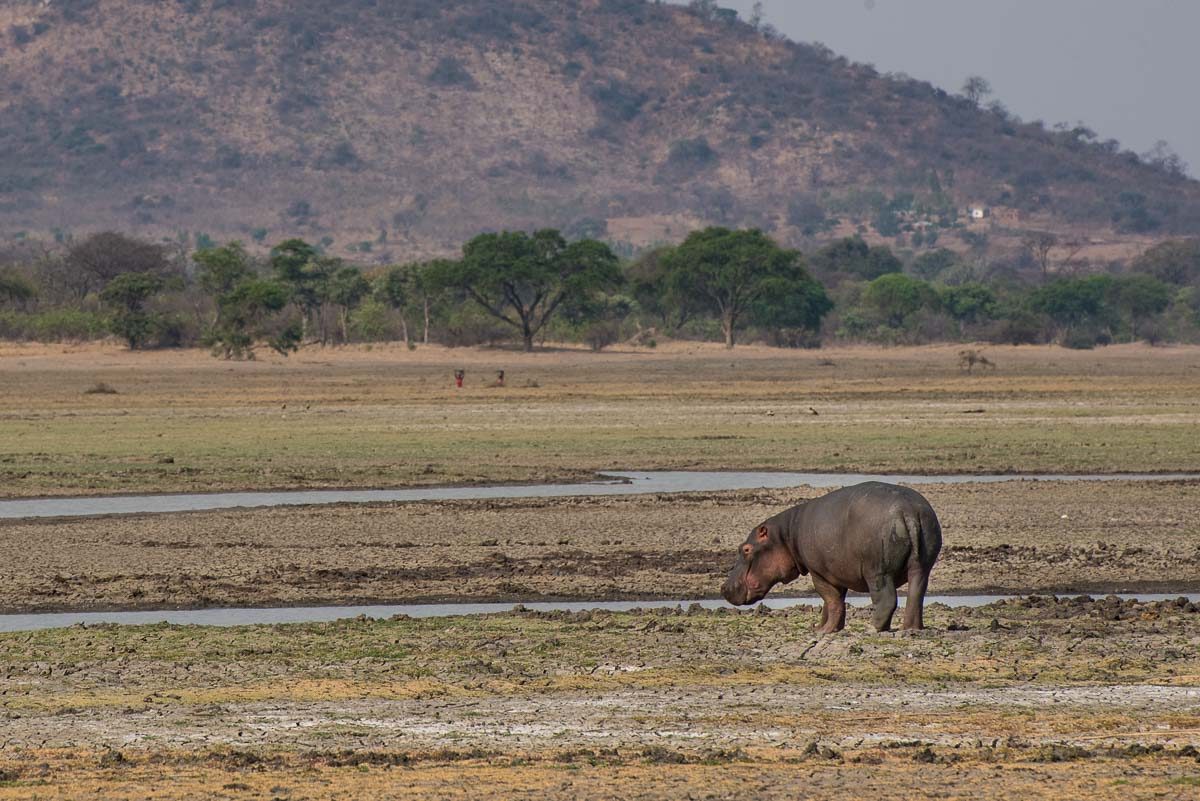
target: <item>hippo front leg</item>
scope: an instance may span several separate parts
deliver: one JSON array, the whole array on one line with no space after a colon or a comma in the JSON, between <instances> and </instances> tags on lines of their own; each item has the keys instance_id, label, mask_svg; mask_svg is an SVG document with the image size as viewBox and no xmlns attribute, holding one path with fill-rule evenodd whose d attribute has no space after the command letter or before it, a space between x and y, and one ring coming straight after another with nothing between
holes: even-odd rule
<instances>
[{"instance_id":1,"label":"hippo front leg","mask_svg":"<svg viewBox=\"0 0 1200 801\"><path fill-rule=\"evenodd\" d=\"M825 634L835 633L842 630L845 625L845 603L846 589L836 587L814 573L812 576L814 587L822 598L824 603L820 622L817 629L818 633Z\"/></svg>"}]
</instances>

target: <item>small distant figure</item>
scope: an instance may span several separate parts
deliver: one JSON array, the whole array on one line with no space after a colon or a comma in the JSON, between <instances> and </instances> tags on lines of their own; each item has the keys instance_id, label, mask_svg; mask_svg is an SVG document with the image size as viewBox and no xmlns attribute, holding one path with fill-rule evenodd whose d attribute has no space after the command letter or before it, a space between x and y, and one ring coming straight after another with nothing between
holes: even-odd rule
<instances>
[{"instance_id":1,"label":"small distant figure","mask_svg":"<svg viewBox=\"0 0 1200 801\"><path fill-rule=\"evenodd\" d=\"M497 373L497 378L490 386L493 388L503 388L505 385L505 371L500 369Z\"/></svg>"},{"instance_id":2,"label":"small distant figure","mask_svg":"<svg viewBox=\"0 0 1200 801\"><path fill-rule=\"evenodd\" d=\"M977 364L983 369L987 369L996 370L996 364L978 351L973 349L968 349L959 352L959 364L960 370L965 370L970 374Z\"/></svg>"},{"instance_id":3,"label":"small distant figure","mask_svg":"<svg viewBox=\"0 0 1200 801\"><path fill-rule=\"evenodd\" d=\"M463 384L465 376L465 370L461 369L457 369L454 373L456 387L461 388Z\"/></svg>"}]
</instances>

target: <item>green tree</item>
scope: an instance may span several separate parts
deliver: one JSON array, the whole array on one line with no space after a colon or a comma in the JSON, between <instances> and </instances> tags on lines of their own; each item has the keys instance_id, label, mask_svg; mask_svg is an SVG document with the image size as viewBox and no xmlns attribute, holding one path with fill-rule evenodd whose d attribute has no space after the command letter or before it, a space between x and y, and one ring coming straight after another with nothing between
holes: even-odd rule
<instances>
[{"instance_id":1,"label":"green tree","mask_svg":"<svg viewBox=\"0 0 1200 801\"><path fill-rule=\"evenodd\" d=\"M34 285L22 276L13 272L3 271L0 275L0 301L20 304L24 304L36 297L37 291Z\"/></svg>"},{"instance_id":2,"label":"green tree","mask_svg":"<svg viewBox=\"0 0 1200 801\"><path fill-rule=\"evenodd\" d=\"M301 339L301 326L299 322L275 327L270 326L273 317L287 306L291 299L290 289L279 281L251 277L243 280L218 299L220 323L210 331L209 339L215 350L226 358L254 358L254 343L264 338L272 348L283 355L296 350Z\"/></svg>"},{"instance_id":3,"label":"green tree","mask_svg":"<svg viewBox=\"0 0 1200 801\"><path fill-rule=\"evenodd\" d=\"M672 284L668 267L670 254L674 251L674 246L662 246L643 253L626 267L626 278L630 293L640 309L651 317L667 331L675 331L695 315L697 310L694 299L686 292L680 293Z\"/></svg>"},{"instance_id":4,"label":"green tree","mask_svg":"<svg viewBox=\"0 0 1200 801\"><path fill-rule=\"evenodd\" d=\"M912 272L915 276L924 280L933 280L962 263L956 252L943 248L922 254L913 260L911 267Z\"/></svg>"},{"instance_id":5,"label":"green tree","mask_svg":"<svg viewBox=\"0 0 1200 801\"><path fill-rule=\"evenodd\" d=\"M1088 329L1098 331L1111 325L1111 309L1107 302L1114 280L1108 275L1094 275L1083 278L1060 278L1033 291L1029 297L1029 305L1032 310L1047 315L1060 329L1061 333L1068 334L1077 329Z\"/></svg>"},{"instance_id":6,"label":"green tree","mask_svg":"<svg viewBox=\"0 0 1200 801\"><path fill-rule=\"evenodd\" d=\"M136 350L143 346L154 332L156 323L154 315L146 311L146 304L165 287L163 276L152 273L124 273L110 280L100 294L102 302L114 309L109 325L112 332L126 340L130 348Z\"/></svg>"},{"instance_id":7,"label":"green tree","mask_svg":"<svg viewBox=\"0 0 1200 801\"><path fill-rule=\"evenodd\" d=\"M254 272L250 257L240 242L232 241L221 247L199 250L191 256L197 267L196 280L201 289L214 299L216 311L215 316L209 323L210 328L219 327L223 324L222 315L227 309L220 301L239 285L253 276Z\"/></svg>"},{"instance_id":8,"label":"green tree","mask_svg":"<svg viewBox=\"0 0 1200 801\"><path fill-rule=\"evenodd\" d=\"M677 295L690 298L700 308L705 308L716 314L721 324L726 346L734 348L737 332L751 308L770 292L805 294L811 280L804 268L801 255L796 251L782 249L760 230L732 230L716 226L690 235L666 257L669 288Z\"/></svg>"},{"instance_id":9,"label":"green tree","mask_svg":"<svg viewBox=\"0 0 1200 801\"><path fill-rule=\"evenodd\" d=\"M407 320L406 309L411 301L414 265L395 265L390 267L376 279L373 292L376 299L395 311L400 317L403 341L406 347L410 346L410 338Z\"/></svg>"},{"instance_id":10,"label":"green tree","mask_svg":"<svg viewBox=\"0 0 1200 801\"><path fill-rule=\"evenodd\" d=\"M900 273L889 273L876 278L868 284L863 294L863 302L869 308L889 327L900 328L916 313L925 308L935 306L937 301L937 294L928 283Z\"/></svg>"},{"instance_id":11,"label":"green tree","mask_svg":"<svg viewBox=\"0 0 1200 801\"><path fill-rule=\"evenodd\" d=\"M351 311L358 306L370 294L371 288L370 284L358 268L351 266L340 266L330 274L324 285L322 300L330 303L337 308L341 339L344 344L348 339L348 318Z\"/></svg>"},{"instance_id":12,"label":"green tree","mask_svg":"<svg viewBox=\"0 0 1200 801\"><path fill-rule=\"evenodd\" d=\"M882 275L903 271L903 265L890 249L885 246L870 247L860 236L853 236L832 242L814 253L810 260L810 266L817 275L823 278L831 278L838 275L847 276L863 280L872 280Z\"/></svg>"},{"instance_id":13,"label":"green tree","mask_svg":"<svg viewBox=\"0 0 1200 801\"><path fill-rule=\"evenodd\" d=\"M1168 285L1149 275L1133 274L1117 277L1111 282L1108 294L1110 300L1135 339L1139 336L1139 327L1148 320L1163 313L1171 303L1174 294Z\"/></svg>"},{"instance_id":14,"label":"green tree","mask_svg":"<svg viewBox=\"0 0 1200 801\"><path fill-rule=\"evenodd\" d=\"M490 233L477 236L464 246L463 258L456 262L443 262L432 270L431 279L434 284L459 289L491 316L516 329L520 333L525 351L532 351L535 337L563 304L577 301L598 290L615 289L623 282L617 258L605 244L594 240L583 240L568 244L558 231L546 228L531 235L521 232Z\"/></svg>"},{"instance_id":15,"label":"green tree","mask_svg":"<svg viewBox=\"0 0 1200 801\"><path fill-rule=\"evenodd\" d=\"M324 301L326 284L335 265L334 260L323 257L317 248L301 239L289 239L273 248L270 255L270 264L276 279L291 290L291 298L302 311L302 339L307 337L311 322L316 320L320 328L320 338L323 344L327 339L324 322L318 314Z\"/></svg>"},{"instance_id":16,"label":"green tree","mask_svg":"<svg viewBox=\"0 0 1200 801\"><path fill-rule=\"evenodd\" d=\"M443 288L438 282L438 276L454 269L453 262L446 260L435 260L426 262L392 266L379 278L374 291L377 299L399 313L405 344L409 345L410 339L407 317L409 305L419 306L423 320L422 344L429 344L431 321L434 306L443 295Z\"/></svg>"},{"instance_id":17,"label":"green tree","mask_svg":"<svg viewBox=\"0 0 1200 801\"><path fill-rule=\"evenodd\" d=\"M422 343L428 345L430 341L430 325L433 308L445 297L445 288L438 283L437 277L451 261L442 259L413 265L411 281L411 285L421 305L423 320Z\"/></svg>"},{"instance_id":18,"label":"green tree","mask_svg":"<svg viewBox=\"0 0 1200 801\"><path fill-rule=\"evenodd\" d=\"M804 272L791 276L775 276L765 279L758 299L751 308L751 319L754 324L768 328L775 332L775 339L794 344L810 341L809 337L820 328L822 320L832 309L834 305L823 285Z\"/></svg>"},{"instance_id":19,"label":"green tree","mask_svg":"<svg viewBox=\"0 0 1200 801\"><path fill-rule=\"evenodd\" d=\"M997 309L997 299L993 291L987 286L977 283L965 283L957 286L947 287L940 291L940 305L951 317L962 323L974 324L995 317Z\"/></svg>"},{"instance_id":20,"label":"green tree","mask_svg":"<svg viewBox=\"0 0 1200 801\"><path fill-rule=\"evenodd\" d=\"M301 323L281 323L276 318L292 298L291 288L280 281L260 278L256 273L253 259L240 242L232 241L223 246L198 250L192 257L197 266L196 280L200 287L213 298L217 310L204 339L214 348L214 353L227 358L253 358L255 343L264 339L275 350L285 355L296 348L301 338Z\"/></svg>"}]
</instances>

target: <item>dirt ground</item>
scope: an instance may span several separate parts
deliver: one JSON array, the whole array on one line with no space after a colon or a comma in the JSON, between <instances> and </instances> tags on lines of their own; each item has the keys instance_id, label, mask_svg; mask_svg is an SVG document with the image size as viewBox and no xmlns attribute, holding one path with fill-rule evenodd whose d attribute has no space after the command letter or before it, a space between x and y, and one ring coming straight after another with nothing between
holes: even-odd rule
<instances>
[{"instance_id":1,"label":"dirt ground","mask_svg":"<svg viewBox=\"0 0 1200 801\"><path fill-rule=\"evenodd\" d=\"M752 346L734 349L695 343L665 343L655 350L513 352L504 350L378 347L306 350L287 359L266 355L256 362L225 362L200 351L133 353L114 346L0 346L0 497L263 488L400 486L508 481L571 480L605 469L783 469L834 472L1057 472L1186 471L1200 465L1200 347L1117 346L1088 352L1035 346L985 348L996 370L960 371L956 346L791 351ZM452 371L467 369L466 387L454 389ZM491 388L497 369L506 370L507 387ZM88 392L104 384L117 394Z\"/></svg>"},{"instance_id":2,"label":"dirt ground","mask_svg":"<svg viewBox=\"0 0 1200 801\"><path fill-rule=\"evenodd\" d=\"M735 613L692 610L565 614L518 613L461 619L368 621L224 630L189 627L93 627L0 636L0 685L4 716L0 798L200 798L223 797L320 798L686 798L878 797L878 793L948 797L1020 798L1190 798L1200 778L1200 611L1194 603L1034 598L973 609L930 606L930 629L917 635L877 634L867 628L867 610L853 610L846 633L813 637L816 610Z\"/></svg>"},{"instance_id":3,"label":"dirt ground","mask_svg":"<svg viewBox=\"0 0 1200 801\"><path fill-rule=\"evenodd\" d=\"M806 488L782 491L287 508L63 520L0 521L0 612L419 602L441 600L480 600L712 598L749 527L782 509L827 491ZM1200 481L1090 482L1022 481L996 484L921 485L943 521L944 549L930 585L933 593L1041 592L1200 591ZM812 592L808 578L776 592Z\"/></svg>"}]
</instances>

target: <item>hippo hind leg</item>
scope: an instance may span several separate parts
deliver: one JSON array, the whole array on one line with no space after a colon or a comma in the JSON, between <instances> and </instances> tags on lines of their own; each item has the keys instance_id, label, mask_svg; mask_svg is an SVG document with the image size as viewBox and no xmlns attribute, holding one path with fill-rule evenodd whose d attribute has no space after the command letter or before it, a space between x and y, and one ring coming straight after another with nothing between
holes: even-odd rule
<instances>
[{"instance_id":1,"label":"hippo hind leg","mask_svg":"<svg viewBox=\"0 0 1200 801\"><path fill-rule=\"evenodd\" d=\"M877 631L890 631L891 622L897 607L896 581L890 574L876 578L869 583L869 589L874 609L872 617L872 623Z\"/></svg>"},{"instance_id":2,"label":"hippo hind leg","mask_svg":"<svg viewBox=\"0 0 1200 801\"><path fill-rule=\"evenodd\" d=\"M929 578L929 571L917 565L911 568L908 577L908 589L903 620L903 630L919 630L924 628L923 621L923 605Z\"/></svg>"}]
</instances>

